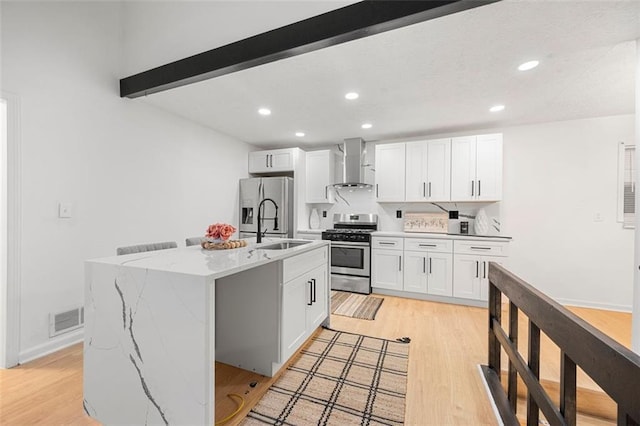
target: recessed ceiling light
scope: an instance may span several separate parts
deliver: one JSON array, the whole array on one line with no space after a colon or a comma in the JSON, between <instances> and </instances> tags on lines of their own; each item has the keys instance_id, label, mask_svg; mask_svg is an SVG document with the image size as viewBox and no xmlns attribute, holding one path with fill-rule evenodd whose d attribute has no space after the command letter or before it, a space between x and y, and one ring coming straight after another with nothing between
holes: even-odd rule
<instances>
[{"instance_id":1,"label":"recessed ceiling light","mask_svg":"<svg viewBox=\"0 0 640 426\"><path fill-rule=\"evenodd\" d=\"M370 123L365 123L361 125L361 128L365 129L369 129L372 128L372 124Z\"/></svg>"},{"instance_id":2,"label":"recessed ceiling light","mask_svg":"<svg viewBox=\"0 0 640 426\"><path fill-rule=\"evenodd\" d=\"M305 133L303 132L297 132L296 131L295 136L300 137L304 137L305 135Z\"/></svg>"},{"instance_id":3,"label":"recessed ceiling light","mask_svg":"<svg viewBox=\"0 0 640 426\"><path fill-rule=\"evenodd\" d=\"M354 100L358 98L359 96L359 94L355 92L350 92L344 95L347 100Z\"/></svg>"},{"instance_id":4,"label":"recessed ceiling light","mask_svg":"<svg viewBox=\"0 0 640 426\"><path fill-rule=\"evenodd\" d=\"M505 109L505 106L503 105L495 105L490 108L490 112L499 112Z\"/></svg>"},{"instance_id":5,"label":"recessed ceiling light","mask_svg":"<svg viewBox=\"0 0 640 426\"><path fill-rule=\"evenodd\" d=\"M523 71L527 71L532 69L538 66L540 61L534 60L531 61L525 62L518 66L518 70Z\"/></svg>"},{"instance_id":6,"label":"recessed ceiling light","mask_svg":"<svg viewBox=\"0 0 640 426\"><path fill-rule=\"evenodd\" d=\"M265 116L267 116L271 114L271 110L267 108L260 108L258 111L259 114Z\"/></svg>"}]
</instances>

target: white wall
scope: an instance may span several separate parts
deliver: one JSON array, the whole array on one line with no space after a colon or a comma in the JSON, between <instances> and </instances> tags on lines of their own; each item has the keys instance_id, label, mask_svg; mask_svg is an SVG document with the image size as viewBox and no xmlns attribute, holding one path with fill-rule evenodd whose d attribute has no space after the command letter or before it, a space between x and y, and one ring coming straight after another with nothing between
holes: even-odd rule
<instances>
[{"instance_id":1,"label":"white wall","mask_svg":"<svg viewBox=\"0 0 640 426\"><path fill-rule=\"evenodd\" d=\"M83 305L83 263L85 259L113 255L117 246L156 241L174 240L183 246L184 238L203 234L208 224L219 221L237 224L237 180L247 176L247 156L249 145L135 101L118 98L118 83L122 69L121 4L109 2L2 2L2 60L1 89L19 97L22 105L22 241L20 351L21 360L40 355L69 342L68 335L53 340L48 338L48 314ZM56 216L59 201L73 203L73 219L60 219Z\"/></svg>"}]
</instances>

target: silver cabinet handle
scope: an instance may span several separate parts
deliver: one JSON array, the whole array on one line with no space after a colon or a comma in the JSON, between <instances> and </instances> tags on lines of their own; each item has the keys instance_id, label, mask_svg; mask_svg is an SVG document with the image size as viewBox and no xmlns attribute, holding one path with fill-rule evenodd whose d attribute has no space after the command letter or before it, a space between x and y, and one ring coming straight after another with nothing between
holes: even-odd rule
<instances>
[{"instance_id":1,"label":"silver cabinet handle","mask_svg":"<svg viewBox=\"0 0 640 426\"><path fill-rule=\"evenodd\" d=\"M483 278L486 278L486 272L487 266L486 268L486 263L487 262L483 261Z\"/></svg>"},{"instance_id":2,"label":"silver cabinet handle","mask_svg":"<svg viewBox=\"0 0 640 426\"><path fill-rule=\"evenodd\" d=\"M472 180L471 183L471 196L474 196L474 189L475 181Z\"/></svg>"},{"instance_id":3,"label":"silver cabinet handle","mask_svg":"<svg viewBox=\"0 0 640 426\"><path fill-rule=\"evenodd\" d=\"M310 306L313 304L313 300L312 287L313 285L311 280L307 281L307 282L309 285L309 303L308 301L307 305Z\"/></svg>"},{"instance_id":4,"label":"silver cabinet handle","mask_svg":"<svg viewBox=\"0 0 640 426\"><path fill-rule=\"evenodd\" d=\"M429 274L432 274L432 259L430 256L429 261Z\"/></svg>"},{"instance_id":5,"label":"silver cabinet handle","mask_svg":"<svg viewBox=\"0 0 640 426\"><path fill-rule=\"evenodd\" d=\"M328 198L328 186L325 186L325 200L329 199Z\"/></svg>"},{"instance_id":6,"label":"silver cabinet handle","mask_svg":"<svg viewBox=\"0 0 640 426\"><path fill-rule=\"evenodd\" d=\"M481 194L481 182L482 181L478 180L478 196L482 195Z\"/></svg>"},{"instance_id":7,"label":"silver cabinet handle","mask_svg":"<svg viewBox=\"0 0 640 426\"><path fill-rule=\"evenodd\" d=\"M426 184L427 183L423 182L423 197L426 197Z\"/></svg>"},{"instance_id":8,"label":"silver cabinet handle","mask_svg":"<svg viewBox=\"0 0 640 426\"><path fill-rule=\"evenodd\" d=\"M314 278L312 278L312 303L315 303L316 301L316 279Z\"/></svg>"},{"instance_id":9,"label":"silver cabinet handle","mask_svg":"<svg viewBox=\"0 0 640 426\"><path fill-rule=\"evenodd\" d=\"M378 184L376 184L376 196L378 199L379 195L378 188Z\"/></svg>"},{"instance_id":10,"label":"silver cabinet handle","mask_svg":"<svg viewBox=\"0 0 640 426\"><path fill-rule=\"evenodd\" d=\"M378 242L378 244L383 245L390 245L394 246L397 244L394 242L390 242L380 241L382 242Z\"/></svg>"},{"instance_id":11,"label":"silver cabinet handle","mask_svg":"<svg viewBox=\"0 0 640 426\"><path fill-rule=\"evenodd\" d=\"M479 261L476 261L476 278L480 277L479 276Z\"/></svg>"},{"instance_id":12,"label":"silver cabinet handle","mask_svg":"<svg viewBox=\"0 0 640 426\"><path fill-rule=\"evenodd\" d=\"M265 155L265 166L268 167L269 167L269 155Z\"/></svg>"},{"instance_id":13,"label":"silver cabinet handle","mask_svg":"<svg viewBox=\"0 0 640 426\"><path fill-rule=\"evenodd\" d=\"M429 197L431 197L431 182L429 182L428 186L429 190L428 191Z\"/></svg>"},{"instance_id":14,"label":"silver cabinet handle","mask_svg":"<svg viewBox=\"0 0 640 426\"><path fill-rule=\"evenodd\" d=\"M419 247L437 247L437 245L435 244L419 244Z\"/></svg>"},{"instance_id":15,"label":"silver cabinet handle","mask_svg":"<svg viewBox=\"0 0 640 426\"><path fill-rule=\"evenodd\" d=\"M399 256L399 271L402 271L402 256Z\"/></svg>"},{"instance_id":16,"label":"silver cabinet handle","mask_svg":"<svg viewBox=\"0 0 640 426\"><path fill-rule=\"evenodd\" d=\"M270 167L273 167L273 155L270 155Z\"/></svg>"},{"instance_id":17,"label":"silver cabinet handle","mask_svg":"<svg viewBox=\"0 0 640 426\"><path fill-rule=\"evenodd\" d=\"M426 258L423 257L423 274L426 273Z\"/></svg>"},{"instance_id":18,"label":"silver cabinet handle","mask_svg":"<svg viewBox=\"0 0 640 426\"><path fill-rule=\"evenodd\" d=\"M470 249L475 250L491 250L491 247L483 247L473 246L471 247L470 248Z\"/></svg>"}]
</instances>

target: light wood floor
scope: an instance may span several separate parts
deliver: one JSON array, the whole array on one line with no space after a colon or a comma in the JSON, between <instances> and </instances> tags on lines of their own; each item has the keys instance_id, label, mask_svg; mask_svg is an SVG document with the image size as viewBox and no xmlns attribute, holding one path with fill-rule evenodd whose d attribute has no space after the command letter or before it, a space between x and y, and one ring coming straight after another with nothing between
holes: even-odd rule
<instances>
[{"instance_id":1,"label":"light wood floor","mask_svg":"<svg viewBox=\"0 0 640 426\"><path fill-rule=\"evenodd\" d=\"M487 309L420 301L384 296L385 300L374 322L332 315L332 328L362 334L390 339L407 336L411 338L407 400L405 422L411 425L492 425L496 423L476 367L487 362ZM48 425L52 424L91 425L99 424L84 414L82 406L82 345L75 345L54 354L9 370L0 370L0 425ZM246 400L245 409L228 424L236 424L257 401L274 379L268 378L224 365L216 364L216 421L235 411L236 403L225 395L229 393L241 394ZM574 312L628 347L631 336L631 314L573 308ZM543 341L541 377L556 381L559 373L559 357L554 351L553 345ZM582 424L602 424L599 419L581 418ZM593 387L588 380L581 379L578 386Z\"/></svg>"}]
</instances>

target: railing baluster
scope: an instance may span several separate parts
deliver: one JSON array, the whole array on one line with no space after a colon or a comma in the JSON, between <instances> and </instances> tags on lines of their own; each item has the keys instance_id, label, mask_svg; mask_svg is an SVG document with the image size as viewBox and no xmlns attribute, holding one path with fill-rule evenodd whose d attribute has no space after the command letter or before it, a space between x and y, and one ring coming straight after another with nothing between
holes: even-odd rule
<instances>
[{"instance_id":1,"label":"railing baluster","mask_svg":"<svg viewBox=\"0 0 640 426\"><path fill-rule=\"evenodd\" d=\"M618 406L617 423L618 426L638 426L639 424L632 419L627 413L627 412L621 408L619 404Z\"/></svg>"},{"instance_id":2,"label":"railing baluster","mask_svg":"<svg viewBox=\"0 0 640 426\"><path fill-rule=\"evenodd\" d=\"M561 366L560 389L560 410L568 426L576 426L576 365L570 357L563 352L561 352Z\"/></svg>"},{"instance_id":3,"label":"railing baluster","mask_svg":"<svg viewBox=\"0 0 640 426\"><path fill-rule=\"evenodd\" d=\"M517 413L517 371L515 366L510 357L509 359L508 368L508 398L514 414ZM517 349L518 346L518 308L511 300L509 303L509 338Z\"/></svg>"},{"instance_id":4,"label":"railing baluster","mask_svg":"<svg viewBox=\"0 0 640 426\"><path fill-rule=\"evenodd\" d=\"M529 320L529 340L528 361L528 365L531 371L536 378L539 378L540 356L540 330L536 324ZM527 393L527 426L538 426L539 420L539 409L538 405L532 396L530 392Z\"/></svg>"},{"instance_id":5,"label":"railing baluster","mask_svg":"<svg viewBox=\"0 0 640 426\"><path fill-rule=\"evenodd\" d=\"M488 338L489 358L488 363L489 367L495 371L500 381L501 374L501 349L500 344L495 335L493 328L493 318L499 323L501 322L501 303L502 293L489 281L489 333Z\"/></svg>"}]
</instances>

